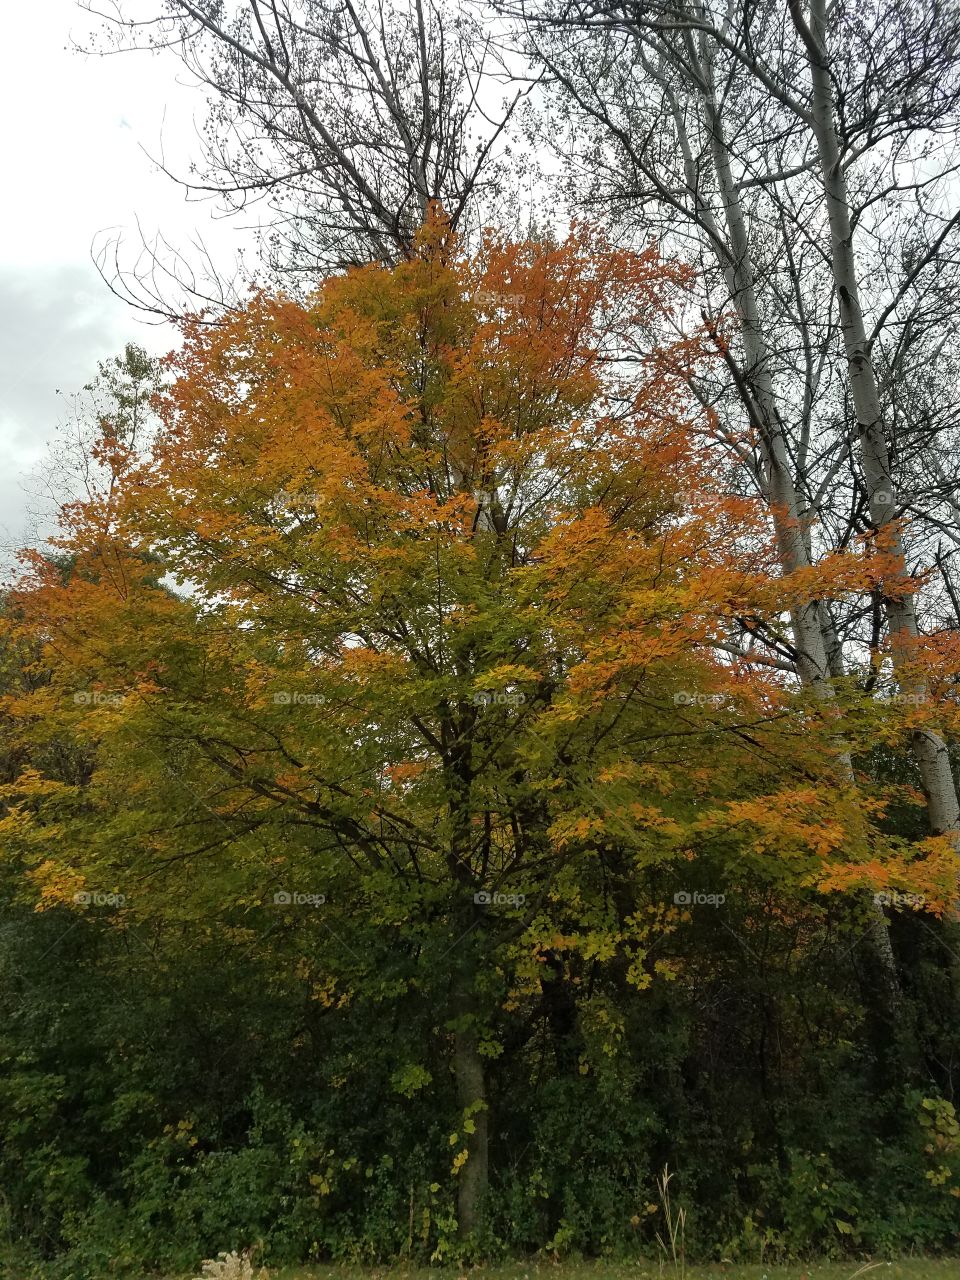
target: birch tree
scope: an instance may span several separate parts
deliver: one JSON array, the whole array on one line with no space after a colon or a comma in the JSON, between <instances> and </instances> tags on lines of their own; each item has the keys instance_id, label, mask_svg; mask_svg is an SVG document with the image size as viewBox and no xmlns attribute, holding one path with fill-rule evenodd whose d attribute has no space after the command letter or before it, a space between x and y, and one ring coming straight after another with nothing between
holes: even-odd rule
<instances>
[{"instance_id":1,"label":"birch tree","mask_svg":"<svg viewBox=\"0 0 960 1280\"><path fill-rule=\"evenodd\" d=\"M583 146L571 141L571 183L575 198L609 214L623 230L654 227L705 268L704 317L715 330L728 381L700 383L699 394L717 410L716 430L732 465L733 483L756 485L770 506L785 570L864 534L890 558L881 599L836 617L826 601L809 601L792 619L791 656L801 679L816 685L879 650L880 634L869 626L879 606L901 695L922 706L928 697L912 661L919 630L915 571L937 563L931 537L942 524L947 477L941 461L951 424L927 432L920 469L937 476L937 483L904 499L895 482L889 409L910 369L910 354L929 347L935 324L949 349L944 323L958 314L957 218L948 196L957 165L957 20L953 7L879 5L860 16L840 6L807 19L800 7L652 3L551 6L524 10L526 36L560 90L558 113L571 110L587 130ZM910 735L934 833L958 830L957 794L944 739L929 718ZM726 317L734 318L734 343L721 340Z\"/></svg>"}]
</instances>

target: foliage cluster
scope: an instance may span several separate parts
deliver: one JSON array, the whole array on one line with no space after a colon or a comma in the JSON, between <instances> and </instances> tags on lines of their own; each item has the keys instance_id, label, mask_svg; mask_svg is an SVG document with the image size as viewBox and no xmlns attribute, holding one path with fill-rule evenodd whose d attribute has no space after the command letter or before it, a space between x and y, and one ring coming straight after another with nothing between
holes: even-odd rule
<instances>
[{"instance_id":1,"label":"foliage cluster","mask_svg":"<svg viewBox=\"0 0 960 1280\"><path fill-rule=\"evenodd\" d=\"M960 1148L955 1111L960 1024L953 841L925 833L910 741L929 724L952 736L958 717L949 653L916 650L931 697L913 702L879 697L876 653L824 695L729 642L743 623L781 633L801 602L869 595L894 572L881 539L866 539L809 567L781 570L762 509L722 489L683 380L710 344L675 336L687 274L656 251L625 252L582 230L561 245L489 243L468 259L436 216L408 262L333 277L307 305L261 295L214 326L192 321L161 396L153 438L133 440L123 413L98 424L88 496L66 508L57 556L33 555L5 603L3 638L0 1163L3 1224L18 1280L33 1263L73 1280L148 1266L194 1269L199 1258L259 1243L262 1260L443 1261L543 1250L558 1255L651 1253L663 1228L655 1178L672 1168L692 1256L737 1259L953 1247L960 1220Z\"/></svg>"}]
</instances>

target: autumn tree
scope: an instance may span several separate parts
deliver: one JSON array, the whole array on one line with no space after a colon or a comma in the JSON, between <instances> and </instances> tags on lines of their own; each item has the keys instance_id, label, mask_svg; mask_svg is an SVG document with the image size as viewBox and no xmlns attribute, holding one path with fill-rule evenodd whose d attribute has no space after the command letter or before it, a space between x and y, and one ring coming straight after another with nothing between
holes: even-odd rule
<instances>
[{"instance_id":1,"label":"autumn tree","mask_svg":"<svg viewBox=\"0 0 960 1280\"><path fill-rule=\"evenodd\" d=\"M644 900L638 885L646 869L707 861L726 877L775 876L785 893L911 886L942 905L953 874L949 842L901 839L883 829L884 797L853 795L845 744L872 739L878 727L858 706L811 697L776 666L739 659L729 640L744 615L780 628L797 600L868 590L884 567L858 548L785 574L754 503L722 496L698 443L685 373L707 350L702 335L667 343L662 335L689 276L652 247L628 253L581 229L561 244L486 243L480 255L464 256L445 218L434 212L408 261L331 278L307 305L264 295L217 325L188 322L148 457L108 430L97 445L102 480L95 495L65 508L60 548L72 557L69 574L35 554L12 597L12 634L33 641L45 679L6 703L21 735L84 742L96 766L81 782L48 777L41 764L25 768L5 787L5 834L25 864L41 909L70 905L92 892L123 896L118 918L155 920L293 951L323 1001L386 1003L404 996L434 1003L439 1056L453 1076L460 1106L449 1139L460 1234L480 1232L490 1171L489 1063L502 1051L510 1011L540 992L562 1042L573 961L618 962L626 984L642 992L671 968L652 956L654 941L677 926L683 903ZM424 1061L410 1061L397 1085L414 1093L432 1080ZM313 899L309 923L297 927L297 894ZM611 352L634 351L627 375Z\"/></svg>"}]
</instances>

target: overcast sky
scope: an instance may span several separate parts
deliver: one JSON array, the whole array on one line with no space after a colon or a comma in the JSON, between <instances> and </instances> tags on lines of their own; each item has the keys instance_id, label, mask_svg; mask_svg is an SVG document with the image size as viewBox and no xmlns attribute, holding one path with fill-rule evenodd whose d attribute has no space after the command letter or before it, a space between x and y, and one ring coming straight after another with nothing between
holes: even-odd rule
<instances>
[{"instance_id":1,"label":"overcast sky","mask_svg":"<svg viewBox=\"0 0 960 1280\"><path fill-rule=\"evenodd\" d=\"M71 49L71 38L81 43L95 21L73 0L42 0L6 9L0 68L0 118L3 122L6 193L0 213L0 544L21 545L28 534L29 476L47 451L56 423L69 415L65 397L79 390L95 374L98 361L119 353L131 339L158 353L171 349L174 331L145 325L136 312L112 296L90 259L91 242L112 228L124 234L131 248L137 243L136 218L149 235L161 229L173 242L186 245L198 230L227 260L244 237L243 230L213 219L209 203L185 202L183 190L156 169L142 149L157 156L162 140L168 162L184 169L196 148L191 121L204 118L203 96L183 82L183 72L174 57L127 54L103 58L86 56Z\"/></svg>"}]
</instances>

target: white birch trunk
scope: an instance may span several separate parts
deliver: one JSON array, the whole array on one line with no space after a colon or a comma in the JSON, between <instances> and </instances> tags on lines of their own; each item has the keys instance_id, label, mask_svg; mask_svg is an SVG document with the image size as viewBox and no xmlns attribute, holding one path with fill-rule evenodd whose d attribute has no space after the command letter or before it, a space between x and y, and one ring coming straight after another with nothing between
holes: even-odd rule
<instances>
[{"instance_id":1,"label":"white birch trunk","mask_svg":"<svg viewBox=\"0 0 960 1280\"><path fill-rule=\"evenodd\" d=\"M835 124L835 105L826 49L826 17L823 0L810 0L810 26L803 21L798 0L790 0L791 14L807 50L812 85L813 121L829 224L831 265L838 297L849 387L856 414L860 460L874 528L886 532L897 567L884 592L884 606L891 639L892 660L904 694L923 700L928 696L925 680L909 671L918 633L914 596L901 585L907 569L901 535L890 523L898 498L892 478L879 393L861 308L849 200ZM931 830L936 834L960 833L960 803L945 741L935 729L927 728L914 732L911 744L926 796Z\"/></svg>"}]
</instances>

